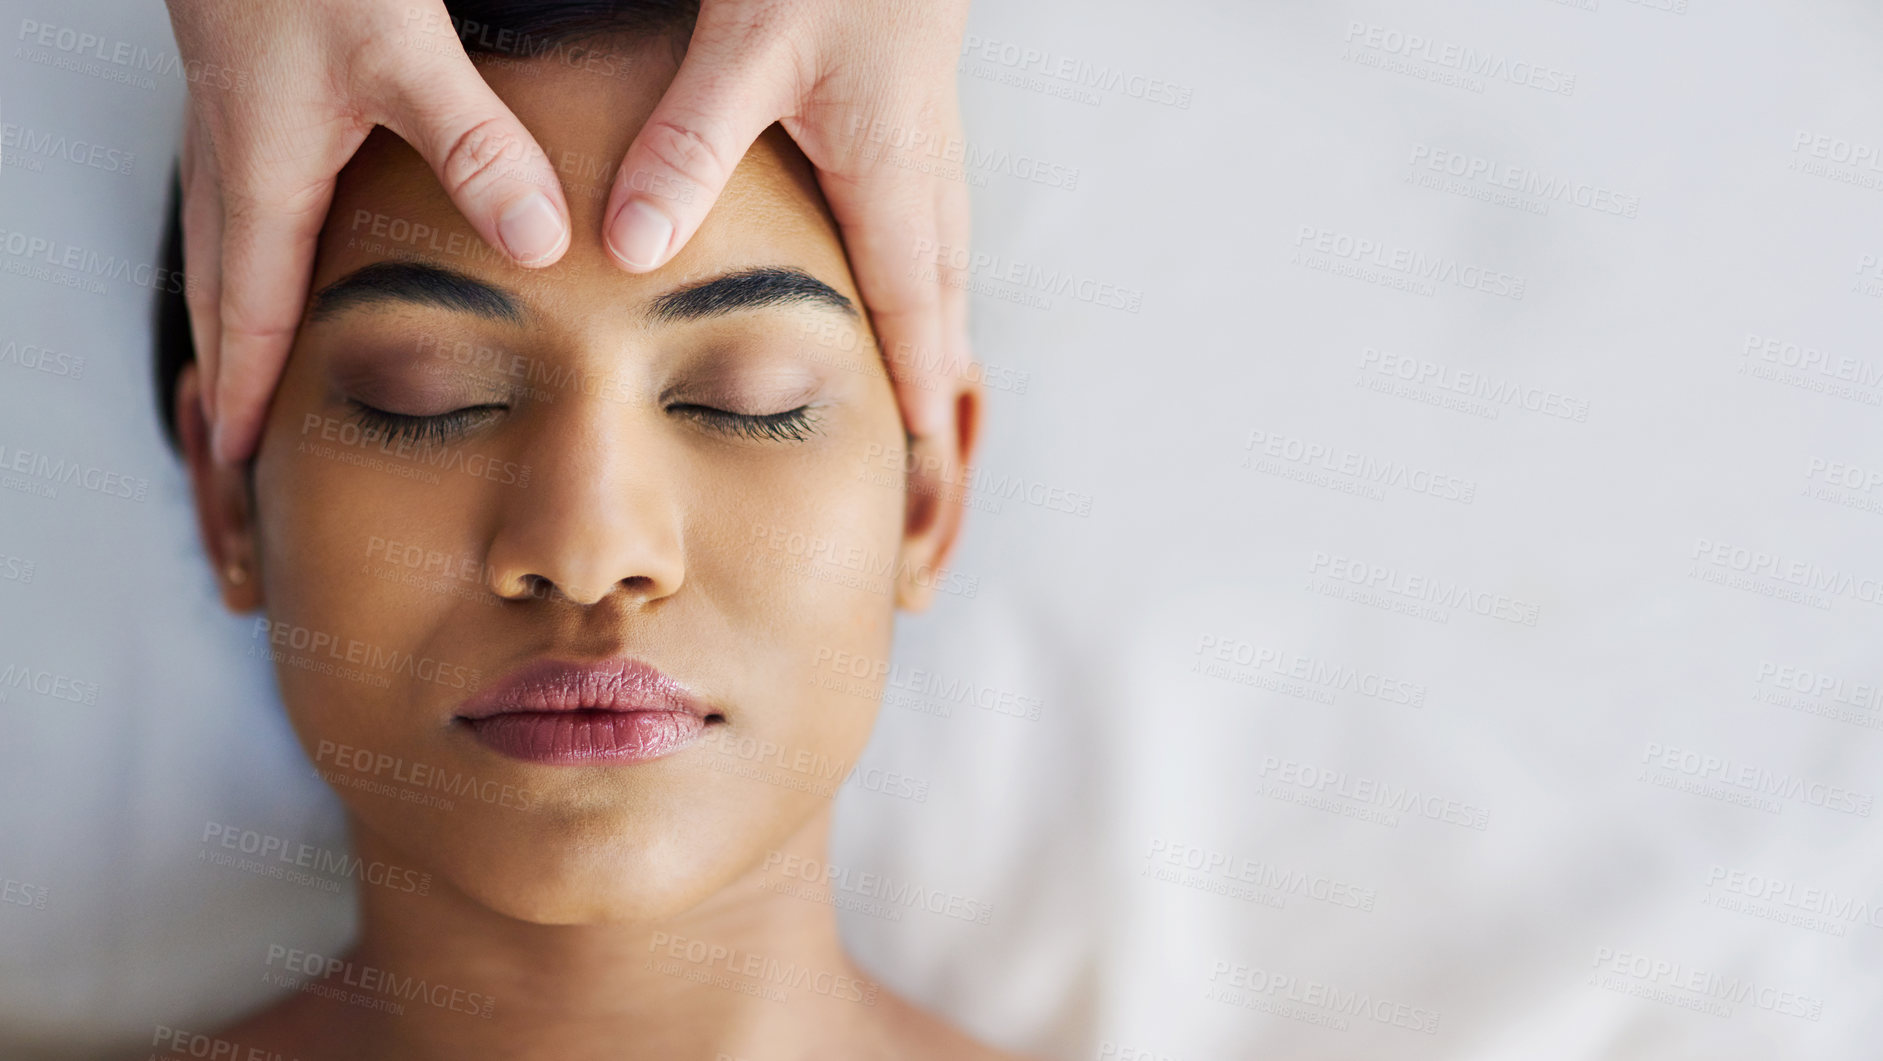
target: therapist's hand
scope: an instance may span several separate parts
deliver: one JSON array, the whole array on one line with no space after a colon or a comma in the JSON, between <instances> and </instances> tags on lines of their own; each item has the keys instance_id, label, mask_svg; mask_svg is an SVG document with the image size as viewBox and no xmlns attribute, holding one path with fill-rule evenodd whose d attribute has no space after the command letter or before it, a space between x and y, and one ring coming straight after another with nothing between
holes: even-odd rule
<instances>
[{"instance_id":1,"label":"therapist's hand","mask_svg":"<svg viewBox=\"0 0 1883 1061\"><path fill-rule=\"evenodd\" d=\"M228 73L192 79L189 122L181 168L186 291L216 455L226 463L251 455L303 309L316 249L338 174L376 124L386 126L413 146L432 166L444 188L479 235L522 265L547 265L559 259L570 243L567 206L556 173L532 137L483 80L453 35L441 0L166 0L186 69Z\"/></svg>"},{"instance_id":2,"label":"therapist's hand","mask_svg":"<svg viewBox=\"0 0 1883 1061\"><path fill-rule=\"evenodd\" d=\"M699 227L739 161L763 129L780 122L816 168L820 185L841 228L857 283L870 313L910 431L917 436L942 435L954 425L947 380L967 367L966 288L951 261L965 261L969 217L955 72L968 6L963 0L705 0L680 71L622 162L605 216L607 245L622 267L637 273L657 268L673 257Z\"/></svg>"},{"instance_id":3,"label":"therapist's hand","mask_svg":"<svg viewBox=\"0 0 1883 1061\"><path fill-rule=\"evenodd\" d=\"M236 71L239 77L195 81L183 162L185 258L193 329L217 457L229 462L250 456L302 311L317 241L339 172L375 124L386 126L420 151L474 229L520 264L541 267L559 259L569 244L568 211L553 166L448 35L436 46L446 16L442 0L167 0L182 56L194 68ZM788 6L755 0L706 0L679 74L625 159L606 215L608 244L626 269L644 271L668 261L698 227L737 162L764 127L781 121L813 163L843 233L912 433L940 434L954 423L945 381L967 366L966 295L953 268L969 228L965 184L923 170L961 170L954 65L966 15L966 0L803 0Z\"/></svg>"}]
</instances>

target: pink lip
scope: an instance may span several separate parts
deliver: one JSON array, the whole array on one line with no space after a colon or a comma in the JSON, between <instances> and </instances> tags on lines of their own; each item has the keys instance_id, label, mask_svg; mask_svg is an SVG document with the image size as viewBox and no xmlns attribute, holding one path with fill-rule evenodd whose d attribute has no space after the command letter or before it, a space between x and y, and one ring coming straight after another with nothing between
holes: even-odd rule
<instances>
[{"instance_id":1,"label":"pink lip","mask_svg":"<svg viewBox=\"0 0 1883 1061\"><path fill-rule=\"evenodd\" d=\"M708 709L680 684L649 665L631 659L617 658L586 664L547 660L527 665L474 695L459 708L458 717L481 743L505 755L535 763L560 765L641 763L669 754L690 742L706 728Z\"/></svg>"}]
</instances>

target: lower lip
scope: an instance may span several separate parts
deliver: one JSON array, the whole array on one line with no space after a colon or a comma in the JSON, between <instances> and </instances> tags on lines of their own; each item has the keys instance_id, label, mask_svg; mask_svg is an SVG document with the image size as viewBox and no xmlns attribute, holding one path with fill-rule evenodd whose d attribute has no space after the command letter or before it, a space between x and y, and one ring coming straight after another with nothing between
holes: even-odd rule
<instances>
[{"instance_id":1,"label":"lower lip","mask_svg":"<svg viewBox=\"0 0 1883 1061\"><path fill-rule=\"evenodd\" d=\"M660 758L686 745L704 730L706 721L690 713L674 711L631 711L584 710L548 712L513 712L466 720L474 736L487 747L516 759L541 764L565 765L638 763Z\"/></svg>"}]
</instances>

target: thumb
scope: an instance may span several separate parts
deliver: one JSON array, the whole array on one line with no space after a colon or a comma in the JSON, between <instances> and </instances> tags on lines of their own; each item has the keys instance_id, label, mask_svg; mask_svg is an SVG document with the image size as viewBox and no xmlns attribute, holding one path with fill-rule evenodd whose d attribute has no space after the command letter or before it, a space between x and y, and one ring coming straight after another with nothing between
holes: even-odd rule
<instances>
[{"instance_id":1,"label":"thumb","mask_svg":"<svg viewBox=\"0 0 1883 1061\"><path fill-rule=\"evenodd\" d=\"M488 85L467 57L455 57L408 72L392 89L382 123L422 154L463 216L489 245L504 250L519 266L542 267L557 262L569 246L571 230L566 202L557 173L531 134Z\"/></svg>"},{"instance_id":2,"label":"thumb","mask_svg":"<svg viewBox=\"0 0 1883 1061\"><path fill-rule=\"evenodd\" d=\"M786 115L794 102L790 64L766 41L707 25L703 15L675 78L630 147L618 171L605 217L604 238L613 257L630 272L651 271L666 263L683 248L709 212L739 162L764 130Z\"/></svg>"}]
</instances>

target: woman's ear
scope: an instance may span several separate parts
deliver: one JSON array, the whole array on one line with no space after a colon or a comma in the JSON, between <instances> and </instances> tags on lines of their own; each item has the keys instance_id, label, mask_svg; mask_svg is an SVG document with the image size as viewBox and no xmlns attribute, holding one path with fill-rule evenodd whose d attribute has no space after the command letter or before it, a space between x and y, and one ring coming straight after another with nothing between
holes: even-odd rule
<instances>
[{"instance_id":1,"label":"woman's ear","mask_svg":"<svg viewBox=\"0 0 1883 1061\"><path fill-rule=\"evenodd\" d=\"M200 533L220 586L224 606L236 613L250 612L263 604L246 466L224 466L212 458L209 428L201 402L201 380L197 365L192 363L181 370L175 394L178 433L191 480Z\"/></svg>"},{"instance_id":2,"label":"woman's ear","mask_svg":"<svg viewBox=\"0 0 1883 1061\"><path fill-rule=\"evenodd\" d=\"M896 579L896 605L911 611L926 610L945 575L945 568L961 527L971 484L971 463L976 446L983 394L979 382L956 377L944 384L954 388L953 433L914 439L910 444L907 472L905 524Z\"/></svg>"}]
</instances>

